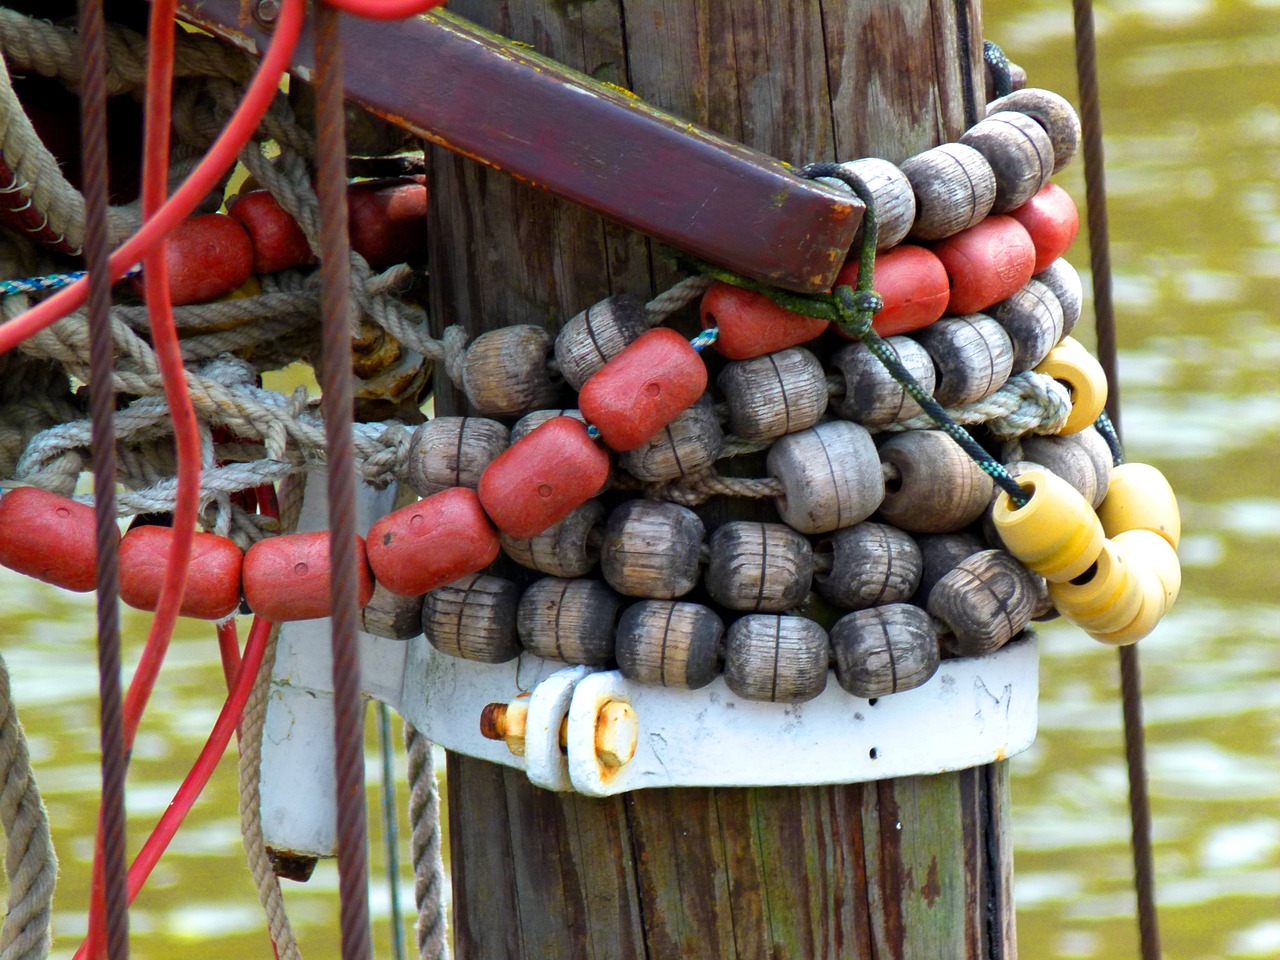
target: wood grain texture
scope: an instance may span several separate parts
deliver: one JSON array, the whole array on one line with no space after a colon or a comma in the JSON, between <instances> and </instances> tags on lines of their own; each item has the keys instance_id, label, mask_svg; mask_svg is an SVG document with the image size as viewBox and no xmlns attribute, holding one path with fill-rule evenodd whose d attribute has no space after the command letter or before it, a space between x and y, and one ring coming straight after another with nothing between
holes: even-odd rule
<instances>
[{"instance_id":1,"label":"wood grain texture","mask_svg":"<svg viewBox=\"0 0 1280 960\"><path fill-rule=\"evenodd\" d=\"M992 812L970 771L926 779L812 788L648 790L604 801L550 794L531 787L519 773L451 754L449 772L458 955L461 959L514 957L724 960L728 958L902 958L919 943L945 944L915 957L1014 958L1012 935L990 942L985 904L1008 895L1009 876L989 876L976 855L991 833ZM796 0L596 0L585 4L537 0L452 0L450 8L602 79L626 85L657 106L791 163L879 155L895 162L962 133L970 121L962 86L967 75L956 53L967 48L971 66L980 63L979 4L949 0ZM647 296L678 277L651 244L599 218L436 149L431 150L433 322L462 322L473 332L520 321L552 328L611 293ZM460 396L441 383L436 403L440 412L464 412ZM700 510L710 529L735 516L715 500ZM737 457L745 476L764 476L763 464ZM964 14L967 42L959 40L957 10Z\"/></svg>"},{"instance_id":2,"label":"wood grain texture","mask_svg":"<svg viewBox=\"0 0 1280 960\"><path fill-rule=\"evenodd\" d=\"M1013 362L1013 344L1002 326L984 313L964 316L946 317L916 333L915 338L928 353L936 370L934 397L943 407L954 407L973 402L995 392L1007 381Z\"/></svg>"},{"instance_id":3,"label":"wood grain texture","mask_svg":"<svg viewBox=\"0 0 1280 960\"><path fill-rule=\"evenodd\" d=\"M728 406L729 431L740 438L754 440L770 439L809 428L818 422L827 409L829 392L822 365L814 354L802 347L794 347L751 360L730 362L720 373L717 384Z\"/></svg>"},{"instance_id":4,"label":"wood grain texture","mask_svg":"<svg viewBox=\"0 0 1280 960\"><path fill-rule=\"evenodd\" d=\"M824 690L827 682L829 641L826 631L814 621L803 617L751 614L733 622L726 634L724 676L729 688L743 698L779 702L801 702L814 698Z\"/></svg>"}]
</instances>

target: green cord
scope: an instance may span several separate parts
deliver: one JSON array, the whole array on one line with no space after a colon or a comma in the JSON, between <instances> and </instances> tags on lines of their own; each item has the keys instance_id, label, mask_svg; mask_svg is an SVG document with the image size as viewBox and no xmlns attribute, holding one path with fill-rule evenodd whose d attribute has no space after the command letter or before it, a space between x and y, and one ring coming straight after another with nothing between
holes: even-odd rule
<instances>
[{"instance_id":1,"label":"green cord","mask_svg":"<svg viewBox=\"0 0 1280 960\"><path fill-rule=\"evenodd\" d=\"M1124 462L1123 453L1121 443L1109 415L1104 410L1096 420L1094 426L1107 443L1113 460L1113 466L1121 466Z\"/></svg>"}]
</instances>

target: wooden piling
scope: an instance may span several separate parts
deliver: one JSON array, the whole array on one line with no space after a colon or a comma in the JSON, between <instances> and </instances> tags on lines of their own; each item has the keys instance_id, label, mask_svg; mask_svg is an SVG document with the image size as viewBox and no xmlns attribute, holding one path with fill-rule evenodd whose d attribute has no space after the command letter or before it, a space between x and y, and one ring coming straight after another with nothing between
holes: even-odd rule
<instances>
[{"instance_id":1,"label":"wooden piling","mask_svg":"<svg viewBox=\"0 0 1280 960\"><path fill-rule=\"evenodd\" d=\"M1014 958L1006 763L954 773L831 787L648 790L604 800L534 789L519 771L451 754L448 769L456 944L460 958L918 958ZM939 143L956 139L975 119L983 101L980 2L967 0L452 0L449 9L690 120L791 163L877 155L896 162ZM653 294L678 278L645 239L468 159L430 149L432 307L437 324L462 323L473 333L517 323L537 323L554 330L585 306L611 293ZM465 413L465 399L437 376L437 412Z\"/></svg>"}]
</instances>

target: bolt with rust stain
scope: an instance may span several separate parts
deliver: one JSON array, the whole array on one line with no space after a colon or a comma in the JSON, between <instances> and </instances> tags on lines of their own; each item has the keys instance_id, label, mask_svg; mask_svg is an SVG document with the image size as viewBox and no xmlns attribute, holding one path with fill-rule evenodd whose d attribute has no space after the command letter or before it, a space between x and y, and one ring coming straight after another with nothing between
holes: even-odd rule
<instances>
[{"instance_id":1,"label":"bolt with rust stain","mask_svg":"<svg viewBox=\"0 0 1280 960\"><path fill-rule=\"evenodd\" d=\"M281 12L280 0L258 0L254 6L254 19L263 26L269 26L275 23Z\"/></svg>"},{"instance_id":2,"label":"bolt with rust stain","mask_svg":"<svg viewBox=\"0 0 1280 960\"><path fill-rule=\"evenodd\" d=\"M604 767L615 770L627 764L633 757L638 744L638 716L630 704L619 701L610 701L601 708L597 716L595 731L595 747L597 758Z\"/></svg>"},{"instance_id":3,"label":"bolt with rust stain","mask_svg":"<svg viewBox=\"0 0 1280 960\"><path fill-rule=\"evenodd\" d=\"M526 700L516 700L509 703L494 702L486 705L482 710L480 718L480 733L487 739L504 741L512 754L522 757L525 753L525 733L528 707Z\"/></svg>"}]
</instances>

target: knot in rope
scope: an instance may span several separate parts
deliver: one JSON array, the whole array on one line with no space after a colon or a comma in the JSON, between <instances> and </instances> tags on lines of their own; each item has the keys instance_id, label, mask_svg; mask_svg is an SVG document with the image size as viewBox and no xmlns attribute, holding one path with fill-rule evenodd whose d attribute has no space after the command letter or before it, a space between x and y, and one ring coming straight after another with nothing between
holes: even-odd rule
<instances>
[{"instance_id":1,"label":"knot in rope","mask_svg":"<svg viewBox=\"0 0 1280 960\"><path fill-rule=\"evenodd\" d=\"M884 307L883 299L875 290L856 288L846 285L837 286L831 297L838 313L837 323L842 333L854 340L863 340L872 329L873 316Z\"/></svg>"}]
</instances>

